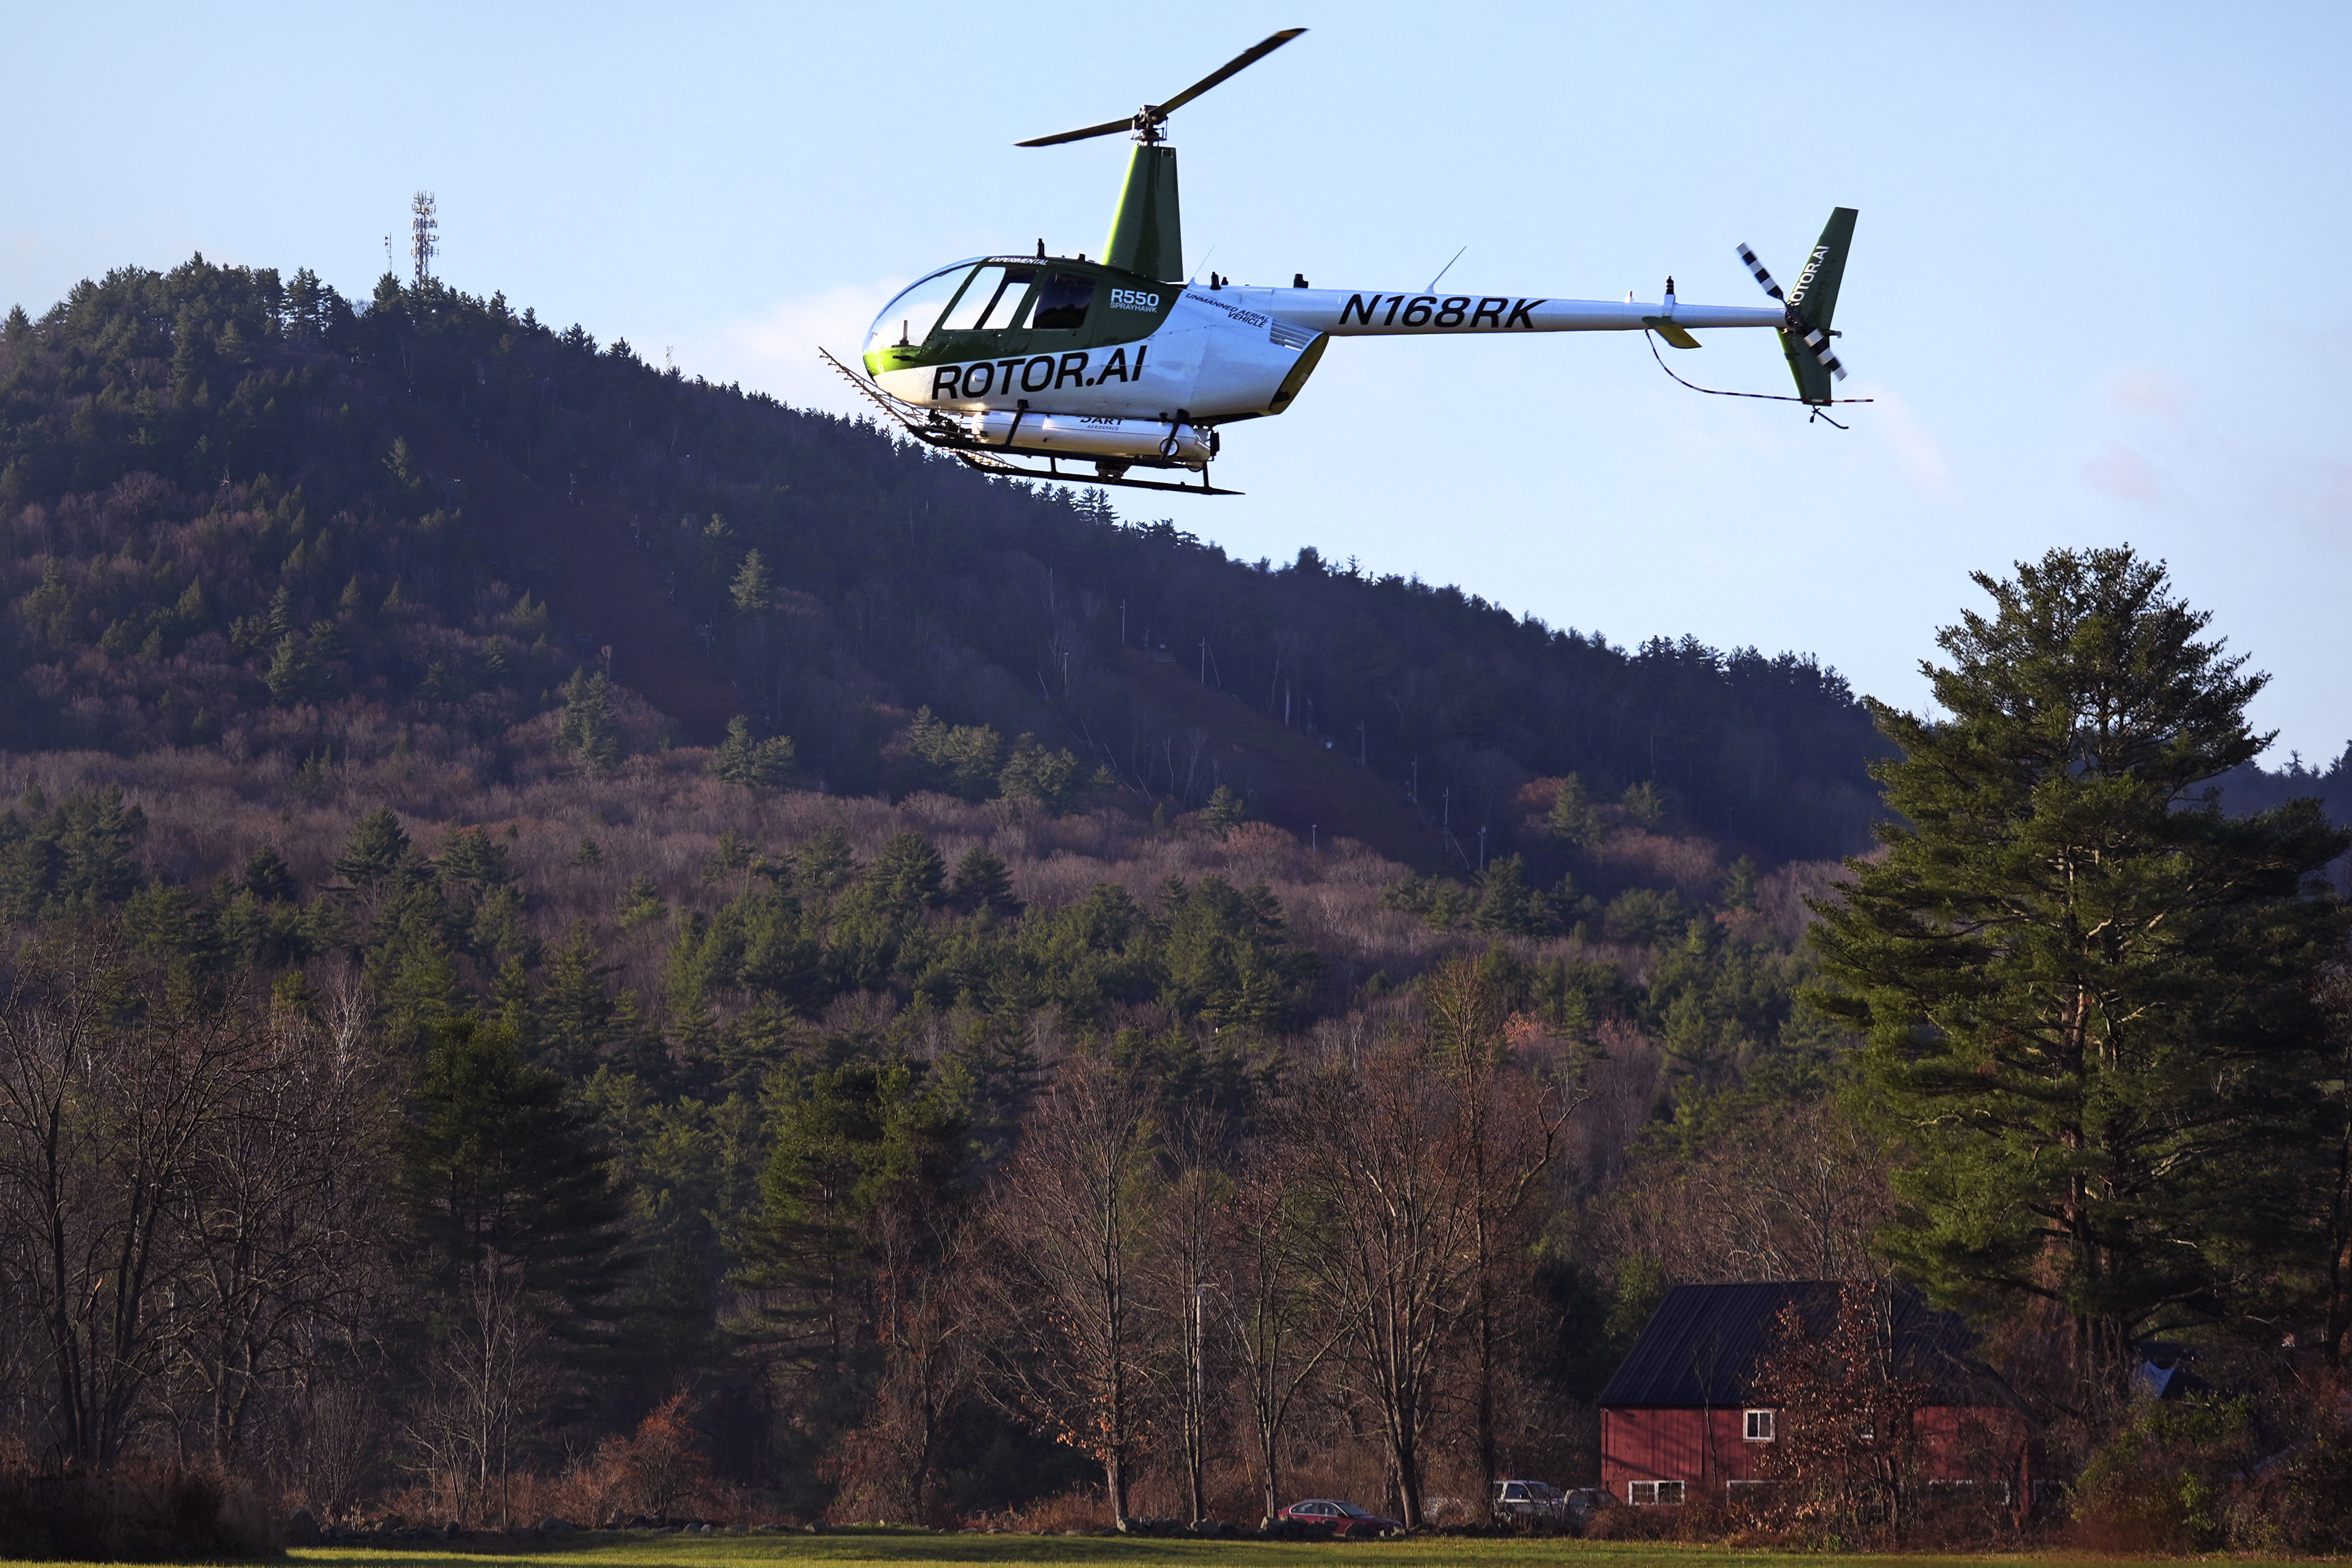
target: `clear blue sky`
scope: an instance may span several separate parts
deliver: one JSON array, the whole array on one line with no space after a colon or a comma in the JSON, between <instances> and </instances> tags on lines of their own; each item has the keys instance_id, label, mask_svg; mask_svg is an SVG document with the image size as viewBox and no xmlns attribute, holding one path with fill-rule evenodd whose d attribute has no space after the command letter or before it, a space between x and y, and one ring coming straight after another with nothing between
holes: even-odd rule
<instances>
[{"instance_id":1,"label":"clear blue sky","mask_svg":"<svg viewBox=\"0 0 2352 1568\"><path fill-rule=\"evenodd\" d=\"M319 272L363 297L417 187L439 195L445 278L710 376L835 409L850 406L813 364L818 341L846 352L895 286L941 260L1001 248L1098 251L1126 144L1015 151L1014 140L1109 119L1175 90L1279 26L1308 35L1177 115L1189 258L1244 280L1410 288L1468 246L1448 279L1465 289L1646 299L1671 270L1685 300L1756 300L1732 247L1744 238L1787 273L1834 204L1862 211L1840 310L1853 431L1811 428L1791 406L1695 396L1667 383L1637 337L1341 342L1290 415L1230 431L1219 477L1244 500L1120 499L1129 516L1167 516L1247 557L1323 554L1462 584L1514 608L1630 643L1655 633L1817 653L1870 692L1917 707L1933 628L1978 598L1966 575L2062 544L2128 542L2171 563L2179 589L2274 681L2256 716L2312 759L2352 739L2346 604L2352 491L2352 5L1223 5L1174 8L957 5L17 7L0 133L12 156L0 214L0 301L43 310L81 277L188 256ZM1723 333L1675 366L1714 385L1787 391L1769 338Z\"/></svg>"}]
</instances>

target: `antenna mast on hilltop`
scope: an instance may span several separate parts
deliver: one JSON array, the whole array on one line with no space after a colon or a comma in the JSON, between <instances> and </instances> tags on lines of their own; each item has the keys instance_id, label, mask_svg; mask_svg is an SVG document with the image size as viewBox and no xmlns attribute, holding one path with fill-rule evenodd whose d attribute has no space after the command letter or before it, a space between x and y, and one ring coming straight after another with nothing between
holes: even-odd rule
<instances>
[{"instance_id":1,"label":"antenna mast on hilltop","mask_svg":"<svg viewBox=\"0 0 2352 1568\"><path fill-rule=\"evenodd\" d=\"M437 251L437 243L435 237L438 227L434 194L427 191L417 191L412 200L412 252L415 285L421 287L432 274L432 262Z\"/></svg>"}]
</instances>

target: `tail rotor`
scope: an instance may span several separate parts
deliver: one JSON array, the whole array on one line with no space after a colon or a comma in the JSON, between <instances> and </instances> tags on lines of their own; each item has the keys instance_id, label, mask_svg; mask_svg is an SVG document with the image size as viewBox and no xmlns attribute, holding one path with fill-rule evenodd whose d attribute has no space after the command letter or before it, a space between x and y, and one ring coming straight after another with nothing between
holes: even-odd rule
<instances>
[{"instance_id":1,"label":"tail rotor","mask_svg":"<svg viewBox=\"0 0 2352 1568\"><path fill-rule=\"evenodd\" d=\"M1857 215L1855 209L1838 207L1834 211L1800 273L1794 292L1784 291L1750 247L1742 242L1737 252L1766 294L1783 304L1787 321L1779 335L1803 402L1819 405L1834 402L1832 379L1846 380L1847 373L1833 350L1831 323Z\"/></svg>"}]
</instances>

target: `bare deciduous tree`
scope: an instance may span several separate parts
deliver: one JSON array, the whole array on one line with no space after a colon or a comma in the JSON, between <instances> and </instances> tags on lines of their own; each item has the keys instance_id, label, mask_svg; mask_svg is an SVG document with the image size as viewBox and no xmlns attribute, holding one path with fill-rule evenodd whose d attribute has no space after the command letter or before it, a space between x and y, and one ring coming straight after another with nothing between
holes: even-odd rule
<instances>
[{"instance_id":1,"label":"bare deciduous tree","mask_svg":"<svg viewBox=\"0 0 2352 1568\"><path fill-rule=\"evenodd\" d=\"M1220 1165L1223 1122L1212 1113L1198 1111L1181 1119L1167 1160L1157 1292L1181 1332L1181 1443L1191 1520L1196 1522L1207 1517L1203 1477L1208 1457L1209 1383L1213 1372L1208 1325L1213 1312L1210 1298L1219 1290L1215 1267L1232 1183Z\"/></svg>"},{"instance_id":2,"label":"bare deciduous tree","mask_svg":"<svg viewBox=\"0 0 2352 1568\"><path fill-rule=\"evenodd\" d=\"M199 1406L205 1452L224 1468L240 1461L260 1403L323 1346L343 1342L362 1314L383 1232L387 1167L380 1085L362 1040L357 989L346 986L322 1026L302 1006L280 1004L248 1038L249 1053L233 1074L193 1162L194 1173L172 1214L184 1263L173 1317L181 1325L175 1375Z\"/></svg>"},{"instance_id":3,"label":"bare deciduous tree","mask_svg":"<svg viewBox=\"0 0 2352 1568\"><path fill-rule=\"evenodd\" d=\"M541 1393L549 1371L540 1352L548 1334L545 1321L533 1303L521 1261L488 1248L462 1266L460 1289L427 1369L434 1394L411 1424L408 1434L427 1474L448 1485L452 1519L484 1518L495 1493L501 1525L507 1523L508 1488L518 1439Z\"/></svg>"},{"instance_id":4,"label":"bare deciduous tree","mask_svg":"<svg viewBox=\"0 0 2352 1568\"><path fill-rule=\"evenodd\" d=\"M242 996L206 997L184 984L142 980L110 944L70 954L37 954L0 1015L0 1229L9 1239L1 1253L48 1390L42 1416L51 1448L67 1462L101 1471L113 1467L141 1427L166 1419L174 1377L190 1376L207 1392L204 1452L232 1453L262 1383L338 1283L310 1277L347 1215L318 1192L322 1171L339 1158L353 1182L368 1182L362 1163L323 1142L339 1086L305 1081L294 1061L300 1052Z\"/></svg>"},{"instance_id":5,"label":"bare deciduous tree","mask_svg":"<svg viewBox=\"0 0 2352 1568\"><path fill-rule=\"evenodd\" d=\"M950 1424L971 1391L978 1369L972 1253L975 1238L959 1213L886 1204L874 1218L872 1237L877 1289L877 1333L883 1363L867 1417L845 1440L842 1467L845 1496L873 1500L880 1516L925 1521L932 1510L931 1484Z\"/></svg>"},{"instance_id":6,"label":"bare deciduous tree","mask_svg":"<svg viewBox=\"0 0 2352 1568\"><path fill-rule=\"evenodd\" d=\"M1029 1122L1021 1151L1003 1175L991 1220L992 1295L1005 1334L993 1360L1013 1407L1101 1464L1113 1520L1125 1527L1133 1468L1144 1447L1147 1383L1163 1321L1149 1297L1150 1264L1160 1196L1153 1164L1155 1132L1152 1089L1133 1073L1082 1057L1070 1058Z\"/></svg>"},{"instance_id":7,"label":"bare deciduous tree","mask_svg":"<svg viewBox=\"0 0 2352 1568\"><path fill-rule=\"evenodd\" d=\"M1218 1307L1244 1380L1244 1402L1252 1425L1265 1521L1280 1510L1280 1439L1293 1403L1332 1351L1339 1331L1312 1291L1303 1249L1313 1245L1313 1234L1290 1184L1292 1170L1282 1143L1260 1139L1243 1149L1221 1238Z\"/></svg>"},{"instance_id":8,"label":"bare deciduous tree","mask_svg":"<svg viewBox=\"0 0 2352 1568\"><path fill-rule=\"evenodd\" d=\"M1313 1076L1286 1118L1286 1132L1297 1152L1297 1186L1309 1209L1318 1244L1303 1251L1319 1292L1343 1330L1342 1357L1349 1382L1374 1413L1398 1489L1402 1523L1421 1525L1424 1439L1439 1402L1445 1355L1475 1291L1477 1205L1475 1187L1463 1178L1465 1137L1463 1086L1432 1060L1424 1041L1408 1038L1370 1053L1355 1071L1333 1067Z\"/></svg>"},{"instance_id":9,"label":"bare deciduous tree","mask_svg":"<svg viewBox=\"0 0 2352 1568\"><path fill-rule=\"evenodd\" d=\"M1602 1245L1619 1256L1640 1255L1655 1259L1667 1278L1681 1282L1867 1278L1878 1272L1868 1249L1873 1235L1892 1211L1885 1155L1874 1138L1831 1100L1766 1105L1706 1131L1686 1150L1651 1149L1637 1154L1615 1201L1599 1217Z\"/></svg>"},{"instance_id":10,"label":"bare deciduous tree","mask_svg":"<svg viewBox=\"0 0 2352 1568\"><path fill-rule=\"evenodd\" d=\"M1462 1177L1471 1187L1474 1268L1469 1329L1475 1439L1482 1491L1489 1493L1497 1476L1496 1397L1504 1341L1516 1316L1505 1305L1526 1284L1526 1245L1521 1220L1560 1146L1566 1121L1586 1096L1580 1071L1584 1053L1575 1047L1568 1062L1537 1058L1550 1043L1531 1019L1506 1012L1506 993L1487 960L1458 957L1438 965L1423 980L1426 1024L1433 1057L1458 1081Z\"/></svg>"}]
</instances>

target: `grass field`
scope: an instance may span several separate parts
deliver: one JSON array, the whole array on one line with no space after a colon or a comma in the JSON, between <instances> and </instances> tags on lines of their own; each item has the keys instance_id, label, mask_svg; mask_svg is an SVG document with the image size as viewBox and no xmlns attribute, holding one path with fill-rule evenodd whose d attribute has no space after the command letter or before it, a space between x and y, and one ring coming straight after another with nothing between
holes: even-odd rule
<instances>
[{"instance_id":1,"label":"grass field","mask_svg":"<svg viewBox=\"0 0 2352 1568\"><path fill-rule=\"evenodd\" d=\"M1434 1538L1391 1542L1297 1543L1015 1535L938 1535L912 1530L846 1530L821 1537L740 1535L594 1535L567 1545L520 1542L511 1548L488 1543L404 1550L326 1547L296 1550L289 1560L310 1568L1078 1568L1092 1563L1121 1568L1352 1568L1371 1563L1392 1568L1535 1568L1541 1564L1575 1563L1580 1568L1734 1568L1770 1563L1823 1568L2135 1568L2139 1559L2073 1553L1989 1554L1885 1554L1780 1553L1646 1542L1587 1542L1568 1539L1510 1541ZM2250 1564L2310 1560L2231 1558L2220 1561Z\"/></svg>"},{"instance_id":2,"label":"grass field","mask_svg":"<svg viewBox=\"0 0 2352 1568\"><path fill-rule=\"evenodd\" d=\"M1390 1568L1525 1568L1571 1562L1584 1568L1732 1568L1770 1562L1830 1568L2131 1568L2135 1560L2074 1553L1909 1555L1781 1553L1643 1542L1588 1542L1566 1539L1508 1541L1437 1538L1386 1542L1296 1543L1014 1535L941 1535L909 1530L846 1530L820 1537L743 1535L594 1535L563 1545L542 1542L400 1550L326 1547L297 1550L290 1561L312 1568L444 1568L488 1564L516 1568L732 1568L735 1564L822 1568L1076 1568L1092 1563L1130 1568L1350 1568L1372 1563Z\"/></svg>"}]
</instances>

